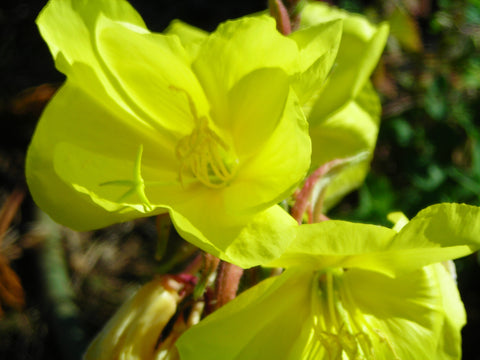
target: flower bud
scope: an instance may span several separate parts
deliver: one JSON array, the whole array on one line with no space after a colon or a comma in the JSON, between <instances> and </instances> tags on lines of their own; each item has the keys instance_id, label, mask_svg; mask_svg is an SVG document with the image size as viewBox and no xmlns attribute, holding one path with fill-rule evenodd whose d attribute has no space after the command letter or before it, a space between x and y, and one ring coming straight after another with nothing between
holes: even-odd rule
<instances>
[{"instance_id":1,"label":"flower bud","mask_svg":"<svg viewBox=\"0 0 480 360\"><path fill-rule=\"evenodd\" d=\"M123 359L138 360L158 359L159 340L165 327L177 310L177 306L182 297L177 293L183 286L174 280L162 277L153 280L140 288L134 296L127 300L105 326L89 346L84 356L84 360L92 360ZM168 352L163 347L162 352L164 359L173 359L177 357L175 348L171 348L173 357L169 357Z\"/></svg>"}]
</instances>

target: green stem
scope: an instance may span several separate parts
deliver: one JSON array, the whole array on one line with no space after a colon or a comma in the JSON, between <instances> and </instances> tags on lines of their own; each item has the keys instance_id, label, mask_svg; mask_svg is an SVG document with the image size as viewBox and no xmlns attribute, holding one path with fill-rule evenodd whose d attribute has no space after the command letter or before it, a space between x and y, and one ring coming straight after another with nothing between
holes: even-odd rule
<instances>
[{"instance_id":1,"label":"green stem","mask_svg":"<svg viewBox=\"0 0 480 360\"><path fill-rule=\"evenodd\" d=\"M48 319L60 354L62 359L69 360L80 360L87 344L83 330L80 325L79 310L74 302L74 293L71 287L67 266L64 256L60 226L54 222L46 215L42 212L38 210L38 216L39 224L45 237L42 248L39 253L39 265L42 277L45 300Z\"/></svg>"}]
</instances>

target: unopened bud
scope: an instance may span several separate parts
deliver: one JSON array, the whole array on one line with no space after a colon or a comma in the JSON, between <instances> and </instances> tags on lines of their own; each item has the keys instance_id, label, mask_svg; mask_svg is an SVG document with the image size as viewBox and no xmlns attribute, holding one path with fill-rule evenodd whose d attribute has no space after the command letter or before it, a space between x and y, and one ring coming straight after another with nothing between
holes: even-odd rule
<instances>
[{"instance_id":1,"label":"unopened bud","mask_svg":"<svg viewBox=\"0 0 480 360\"><path fill-rule=\"evenodd\" d=\"M158 359L158 352L159 340L165 327L176 312L178 303L181 299L174 287L164 286L165 278L158 278L146 284L131 298L125 303L109 321L89 346L83 360L109 360L118 359L141 360ZM175 359L177 355L172 343L172 357L165 357L165 348L163 352L164 359ZM169 283L175 280L169 279Z\"/></svg>"}]
</instances>

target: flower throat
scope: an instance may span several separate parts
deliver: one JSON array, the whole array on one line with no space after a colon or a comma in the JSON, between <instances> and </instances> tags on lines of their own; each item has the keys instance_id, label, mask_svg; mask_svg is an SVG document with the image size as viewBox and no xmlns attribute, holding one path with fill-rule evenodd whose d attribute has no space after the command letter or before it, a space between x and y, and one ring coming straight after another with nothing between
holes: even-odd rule
<instances>
[{"instance_id":1,"label":"flower throat","mask_svg":"<svg viewBox=\"0 0 480 360\"><path fill-rule=\"evenodd\" d=\"M216 132L209 127L208 118L204 116L198 116L195 106L191 97L185 90L170 85L171 89L179 91L185 94L187 98L191 112L195 122L195 127L190 134L180 139L176 146L175 152L177 157L180 161L179 180L184 185L184 177L189 174L206 186L212 188L221 188L228 185L235 175L238 163L238 159L232 154L228 146Z\"/></svg>"},{"instance_id":2,"label":"flower throat","mask_svg":"<svg viewBox=\"0 0 480 360\"><path fill-rule=\"evenodd\" d=\"M379 360L383 357L376 353L374 343L382 344L392 360L400 360L388 338L378 329L373 328L364 320L363 316L349 300L348 290L342 287L341 280L344 269L328 269L327 271L317 274L313 303L317 313L314 322L314 336L316 344L312 348L312 352L307 359L314 359L318 357L318 353L322 348L327 360Z\"/></svg>"}]
</instances>

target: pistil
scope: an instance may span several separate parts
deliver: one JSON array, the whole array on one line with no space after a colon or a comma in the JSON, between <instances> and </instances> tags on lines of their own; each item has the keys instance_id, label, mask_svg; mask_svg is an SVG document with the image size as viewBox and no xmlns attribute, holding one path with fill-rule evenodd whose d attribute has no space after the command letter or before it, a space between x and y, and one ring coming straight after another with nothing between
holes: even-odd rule
<instances>
[{"instance_id":1,"label":"pistil","mask_svg":"<svg viewBox=\"0 0 480 360\"><path fill-rule=\"evenodd\" d=\"M190 175L206 186L212 188L221 188L228 185L235 175L238 163L238 160L232 150L222 138L212 129L206 116L199 116L191 96L185 90L171 86L172 89L179 91L186 95L191 113L194 119L195 127L190 134L180 139L176 147L176 156L180 160L179 181L184 184L184 177Z\"/></svg>"}]
</instances>

